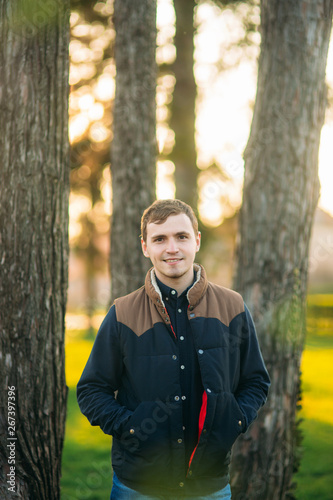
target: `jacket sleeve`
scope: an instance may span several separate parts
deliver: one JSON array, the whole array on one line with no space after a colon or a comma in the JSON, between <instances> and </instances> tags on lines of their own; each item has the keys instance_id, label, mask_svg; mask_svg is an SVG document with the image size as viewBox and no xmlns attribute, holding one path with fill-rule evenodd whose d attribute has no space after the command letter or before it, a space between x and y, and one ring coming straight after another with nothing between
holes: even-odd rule
<instances>
[{"instance_id":1,"label":"jacket sleeve","mask_svg":"<svg viewBox=\"0 0 333 500\"><path fill-rule=\"evenodd\" d=\"M133 413L125 407L120 405L115 396L115 392L120 386L123 368L123 362L117 326L115 306L113 305L106 316L99 330L96 338L89 358L77 386L77 398L79 406L82 412L93 426L100 426L104 433L119 436L122 431L122 427Z\"/></svg>"},{"instance_id":2,"label":"jacket sleeve","mask_svg":"<svg viewBox=\"0 0 333 500\"><path fill-rule=\"evenodd\" d=\"M236 400L246 419L246 425L242 432L245 432L249 426L257 416L259 409L265 404L270 384L270 380L260 349L253 320L247 307L244 303L245 310L241 327L240 358L240 379L235 394Z\"/></svg>"}]
</instances>

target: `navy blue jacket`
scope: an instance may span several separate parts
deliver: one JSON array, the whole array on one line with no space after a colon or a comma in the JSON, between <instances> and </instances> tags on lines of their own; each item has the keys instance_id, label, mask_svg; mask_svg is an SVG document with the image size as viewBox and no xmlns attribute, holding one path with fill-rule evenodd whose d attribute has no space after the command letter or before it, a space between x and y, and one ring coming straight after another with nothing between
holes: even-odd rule
<instances>
[{"instance_id":1,"label":"navy blue jacket","mask_svg":"<svg viewBox=\"0 0 333 500\"><path fill-rule=\"evenodd\" d=\"M178 343L152 269L148 272L144 286L132 293L116 300L101 325L90 356L77 387L79 406L92 425L98 425L105 433L113 436L112 465L119 479L127 486L142 493L153 495L160 493L181 496L207 495L224 487L229 481L228 473L231 447L240 433L245 432L266 400L270 382L261 354L252 318L241 296L236 292L208 282L203 267L195 265L197 279L188 292L188 316L199 362L203 388L202 403L198 424L198 442L186 467L185 454Z\"/></svg>"}]
</instances>

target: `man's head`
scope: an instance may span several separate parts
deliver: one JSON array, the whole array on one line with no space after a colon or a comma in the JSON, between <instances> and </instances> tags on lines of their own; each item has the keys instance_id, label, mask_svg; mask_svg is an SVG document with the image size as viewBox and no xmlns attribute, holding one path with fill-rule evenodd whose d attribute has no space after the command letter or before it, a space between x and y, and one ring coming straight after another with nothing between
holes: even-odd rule
<instances>
[{"instance_id":1,"label":"man's head","mask_svg":"<svg viewBox=\"0 0 333 500\"><path fill-rule=\"evenodd\" d=\"M180 291L184 290L192 283L194 275L193 264L196 254L200 247L200 240L201 236L198 230L198 223L192 208L179 200L158 200L145 210L142 219L141 227L142 231L141 242L144 255L151 260L155 270L156 275L163 283Z\"/></svg>"},{"instance_id":2,"label":"man's head","mask_svg":"<svg viewBox=\"0 0 333 500\"><path fill-rule=\"evenodd\" d=\"M178 215L184 213L190 220L194 231L195 237L198 233L198 221L192 208L187 204L177 199L166 199L164 200L157 200L144 211L141 221L141 236L144 242L148 241L147 240L147 226L149 223L162 224L170 216Z\"/></svg>"}]
</instances>

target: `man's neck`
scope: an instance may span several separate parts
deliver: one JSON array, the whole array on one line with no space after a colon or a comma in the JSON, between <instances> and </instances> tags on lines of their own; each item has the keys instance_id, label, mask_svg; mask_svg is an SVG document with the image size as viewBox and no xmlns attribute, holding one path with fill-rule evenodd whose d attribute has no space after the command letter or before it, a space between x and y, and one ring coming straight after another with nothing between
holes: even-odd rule
<instances>
[{"instance_id":1,"label":"man's neck","mask_svg":"<svg viewBox=\"0 0 333 500\"><path fill-rule=\"evenodd\" d=\"M194 279L194 270L192 267L192 272L182 276L173 278L174 277L160 276L155 269L155 273L158 279L165 285L177 291L178 296L180 295L193 283Z\"/></svg>"}]
</instances>

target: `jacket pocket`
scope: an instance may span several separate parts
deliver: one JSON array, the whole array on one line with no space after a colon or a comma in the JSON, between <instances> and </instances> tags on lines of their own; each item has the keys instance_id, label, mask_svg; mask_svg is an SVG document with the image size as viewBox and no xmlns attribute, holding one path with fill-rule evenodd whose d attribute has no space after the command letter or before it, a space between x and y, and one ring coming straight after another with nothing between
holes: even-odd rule
<instances>
[{"instance_id":1,"label":"jacket pocket","mask_svg":"<svg viewBox=\"0 0 333 500\"><path fill-rule=\"evenodd\" d=\"M116 473L119 477L137 484L157 484L165 478L165 470L171 467L170 462L170 446L171 440L170 421L170 417L172 410L167 404L160 401L145 401L140 403L124 426L120 438L114 440L112 454L113 467Z\"/></svg>"},{"instance_id":2,"label":"jacket pocket","mask_svg":"<svg viewBox=\"0 0 333 500\"><path fill-rule=\"evenodd\" d=\"M227 452L229 451L237 438L241 433L243 428L245 427L245 418L233 394L225 392L217 395L217 400L215 413L210 434L210 438L223 450Z\"/></svg>"},{"instance_id":3,"label":"jacket pocket","mask_svg":"<svg viewBox=\"0 0 333 500\"><path fill-rule=\"evenodd\" d=\"M210 477L218 477L227 473L230 460L230 451L232 446L244 427L245 421L244 416L233 394L224 392L222 393L212 393L208 395L207 406L207 413L204 425L204 430L198 446L198 449L193 461L193 467L198 474L200 470L200 475Z\"/></svg>"},{"instance_id":4,"label":"jacket pocket","mask_svg":"<svg viewBox=\"0 0 333 500\"><path fill-rule=\"evenodd\" d=\"M141 453L145 449L145 458L148 459L153 457L157 450L166 447L169 441L169 417L170 411L166 404L160 401L156 402L152 401L144 401L139 404L125 424L120 439L121 446L127 451L132 454Z\"/></svg>"}]
</instances>

